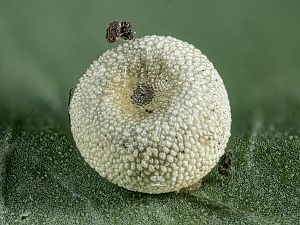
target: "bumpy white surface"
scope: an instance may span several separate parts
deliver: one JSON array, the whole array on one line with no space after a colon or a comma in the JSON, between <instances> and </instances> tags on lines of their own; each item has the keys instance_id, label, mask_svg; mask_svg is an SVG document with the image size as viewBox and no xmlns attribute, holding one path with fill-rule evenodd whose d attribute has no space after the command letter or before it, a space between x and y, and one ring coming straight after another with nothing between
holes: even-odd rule
<instances>
[{"instance_id":1,"label":"bumpy white surface","mask_svg":"<svg viewBox=\"0 0 300 225\"><path fill-rule=\"evenodd\" d=\"M219 159L223 154L230 135L231 116L228 97L221 78L209 60L200 51L189 44L171 37L153 36L147 36L123 44L105 53L94 62L80 80L72 97L69 110L71 122L71 129L78 148L85 159L99 174L114 183L130 190L149 193L159 193L177 191L197 183L216 165ZM133 93L139 88L138 94Z\"/></svg>"}]
</instances>

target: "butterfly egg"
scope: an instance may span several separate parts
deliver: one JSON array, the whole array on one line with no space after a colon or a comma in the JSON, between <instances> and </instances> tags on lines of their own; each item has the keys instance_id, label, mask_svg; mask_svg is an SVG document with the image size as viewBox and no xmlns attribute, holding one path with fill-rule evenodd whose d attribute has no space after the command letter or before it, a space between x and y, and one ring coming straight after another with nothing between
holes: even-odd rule
<instances>
[{"instance_id":1,"label":"butterfly egg","mask_svg":"<svg viewBox=\"0 0 300 225\"><path fill-rule=\"evenodd\" d=\"M229 101L223 82L217 71L205 56L193 46L187 43L171 37L155 36L146 36L123 44L106 52L95 61L81 78L74 91L69 108L71 128L77 147L88 164L102 176L114 183L129 190L148 193L160 193L178 191L193 186L202 180L217 163L223 154L230 135L231 117Z\"/></svg>"}]
</instances>

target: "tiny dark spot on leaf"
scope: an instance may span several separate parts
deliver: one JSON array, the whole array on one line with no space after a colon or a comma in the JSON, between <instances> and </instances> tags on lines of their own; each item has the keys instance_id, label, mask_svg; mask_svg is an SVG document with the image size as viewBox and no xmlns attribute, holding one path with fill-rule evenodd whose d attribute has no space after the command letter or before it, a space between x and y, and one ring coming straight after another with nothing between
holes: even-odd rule
<instances>
[{"instance_id":1,"label":"tiny dark spot on leaf","mask_svg":"<svg viewBox=\"0 0 300 225\"><path fill-rule=\"evenodd\" d=\"M29 213L24 213L20 215L20 219L23 220L25 220L29 215Z\"/></svg>"}]
</instances>

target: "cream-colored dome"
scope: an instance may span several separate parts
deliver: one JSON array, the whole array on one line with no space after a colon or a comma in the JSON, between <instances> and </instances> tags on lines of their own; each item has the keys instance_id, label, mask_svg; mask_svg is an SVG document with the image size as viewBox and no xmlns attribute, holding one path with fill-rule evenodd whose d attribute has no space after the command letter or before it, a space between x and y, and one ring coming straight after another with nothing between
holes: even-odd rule
<instances>
[{"instance_id":1,"label":"cream-colored dome","mask_svg":"<svg viewBox=\"0 0 300 225\"><path fill-rule=\"evenodd\" d=\"M95 61L81 78L72 97L69 110L71 122L71 128L77 147L87 162L103 177L118 185L130 190L149 193L160 193L176 191L198 183L216 165L219 159L223 154L230 135L231 116L228 96L221 78L211 63L200 51L189 44L171 37L153 36L146 36L123 44L114 49L107 51Z\"/></svg>"}]
</instances>

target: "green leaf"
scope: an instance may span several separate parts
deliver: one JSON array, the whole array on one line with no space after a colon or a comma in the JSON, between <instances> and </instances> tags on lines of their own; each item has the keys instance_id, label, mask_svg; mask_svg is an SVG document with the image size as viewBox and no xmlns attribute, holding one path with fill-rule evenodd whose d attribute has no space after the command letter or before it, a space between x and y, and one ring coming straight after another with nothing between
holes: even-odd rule
<instances>
[{"instance_id":1,"label":"green leaf","mask_svg":"<svg viewBox=\"0 0 300 225\"><path fill-rule=\"evenodd\" d=\"M299 47L300 31L296 23L300 20L299 1L197 1L188 3L184 1L113 1L109 2L95 1L79 2L71 1L63 2L56 0L49 2L29 0L25 2L5 1L0 2L0 189L0 224L177 224L298 224L300 220L300 93L299 88L300 80ZM89 64L106 50L119 44L108 45L103 37L107 23L120 17L131 20L138 37L148 34L171 35L191 43L202 50L213 62L224 80L231 103L233 120L231 137L226 150L226 156L204 179L200 188L194 192L153 195L132 192L114 185L102 178L85 163L74 143L69 128L67 109L69 88L74 87Z\"/></svg>"},{"instance_id":2,"label":"green leaf","mask_svg":"<svg viewBox=\"0 0 300 225\"><path fill-rule=\"evenodd\" d=\"M2 187L2 201L5 211L2 215L8 224L76 224L196 224L200 222L204 224L277 224L289 224L296 223L299 219L299 190L300 138L296 136L287 136L281 133L253 131L231 139L227 151L231 153L232 157L228 176L220 174L217 167L204 179L201 187L196 191L189 193L173 193L157 195L151 195L131 192L110 183L102 178L84 162L78 151L66 137L51 130L35 132L14 132L10 129L1 131L1 149L7 150L1 158L2 162L2 175L4 183Z\"/></svg>"}]
</instances>

